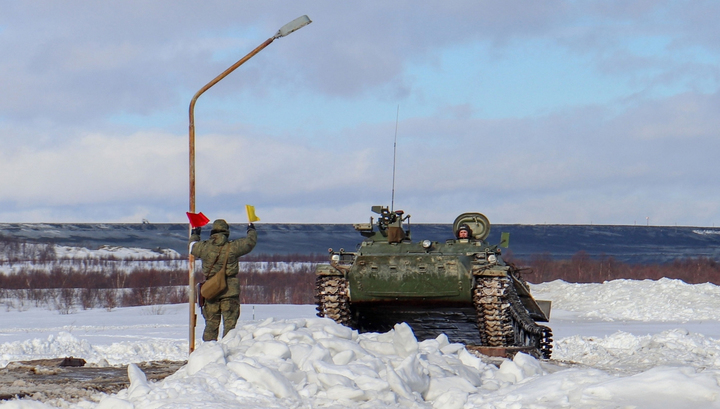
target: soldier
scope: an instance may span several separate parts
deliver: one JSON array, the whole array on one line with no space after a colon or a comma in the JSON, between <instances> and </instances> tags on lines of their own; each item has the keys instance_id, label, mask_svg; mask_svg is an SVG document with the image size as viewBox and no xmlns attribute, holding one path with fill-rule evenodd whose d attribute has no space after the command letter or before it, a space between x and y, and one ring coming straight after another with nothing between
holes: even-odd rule
<instances>
[{"instance_id":1,"label":"soldier","mask_svg":"<svg viewBox=\"0 0 720 409\"><path fill-rule=\"evenodd\" d=\"M466 239L470 239L472 235L472 231L468 225L464 224L459 227L459 228L457 232L457 238L462 240Z\"/></svg>"},{"instance_id":2,"label":"soldier","mask_svg":"<svg viewBox=\"0 0 720 409\"><path fill-rule=\"evenodd\" d=\"M238 274L239 270L238 259L249 252L255 247L257 240L257 233L254 225L249 222L247 230L247 237L236 240L229 240L229 225L224 219L218 219L213 222L210 238L204 241L200 241L201 227L192 228L190 239L190 254L202 260L202 269L206 280L222 270L226 258L227 289L214 298L205 300L202 313L206 323L202 339L206 341L217 340L221 318L224 326L223 337L235 327L240 314L240 292Z\"/></svg>"}]
</instances>

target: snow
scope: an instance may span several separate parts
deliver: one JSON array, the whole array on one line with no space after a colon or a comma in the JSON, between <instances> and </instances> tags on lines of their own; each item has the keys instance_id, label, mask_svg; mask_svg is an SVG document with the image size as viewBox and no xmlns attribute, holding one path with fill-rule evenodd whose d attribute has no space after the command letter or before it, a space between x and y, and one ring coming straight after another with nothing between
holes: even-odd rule
<instances>
[{"instance_id":1,"label":"snow","mask_svg":"<svg viewBox=\"0 0 720 409\"><path fill-rule=\"evenodd\" d=\"M177 251L169 249L164 249L152 250L140 248L102 245L96 250L81 247L56 245L54 247L57 258L84 259L99 259L111 257L124 260L133 259L149 260L161 258L170 258L177 259L181 257Z\"/></svg>"},{"instance_id":2,"label":"snow","mask_svg":"<svg viewBox=\"0 0 720 409\"><path fill-rule=\"evenodd\" d=\"M158 271L188 270L188 258L171 249L159 249L153 250L142 248L103 245L96 249L82 247L55 245L51 246L53 253L45 256L41 256L48 245L44 244L23 243L22 250L15 249L15 253L6 249L0 249L0 274L15 274L22 271L42 271L49 272L56 268L80 270L84 272L105 272L109 270L129 272L138 269L152 269ZM308 262L261 261L245 261L239 260L240 271L262 273L276 271L291 273L314 271L314 266L318 263ZM196 270L201 272L202 260L196 260Z\"/></svg>"},{"instance_id":3,"label":"snow","mask_svg":"<svg viewBox=\"0 0 720 409\"><path fill-rule=\"evenodd\" d=\"M195 352L187 357L187 305L178 305L88 310L64 315L38 308L0 311L0 367L11 361L72 356L85 358L90 366L128 365L129 388L112 395L98 393L92 400L39 402L15 400L0 404L1 409L91 408L108 409L141 408L645 408L720 408L720 287L710 284L689 285L677 280L662 279L655 281L616 280L600 284L572 284L559 281L531 286L536 298L553 300L553 313L550 324L555 334L553 360L541 361L521 353L511 360L491 360L477 357L458 344L449 343L445 337L418 342L409 327L402 323L386 334L361 334L326 319L316 318L313 305L243 305L239 326L219 342L199 342ZM186 360L187 364L161 382L149 381L135 363L151 360ZM198 339L203 325L201 316L197 330Z\"/></svg>"},{"instance_id":4,"label":"snow","mask_svg":"<svg viewBox=\"0 0 720 409\"><path fill-rule=\"evenodd\" d=\"M534 287L533 294L536 298L553 300L553 307L561 310L577 312L584 318L594 318L610 321L620 320L684 322L709 320L720 321L720 287L709 283L691 285L678 280L664 278L657 281L649 280L615 280L599 284L590 284L578 285L558 281L540 284Z\"/></svg>"}]
</instances>

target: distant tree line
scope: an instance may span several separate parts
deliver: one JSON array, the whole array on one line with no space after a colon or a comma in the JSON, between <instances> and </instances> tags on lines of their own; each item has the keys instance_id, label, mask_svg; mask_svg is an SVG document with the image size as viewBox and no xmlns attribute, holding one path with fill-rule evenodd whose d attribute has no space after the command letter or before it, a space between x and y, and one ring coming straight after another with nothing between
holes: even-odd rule
<instances>
[{"instance_id":1,"label":"distant tree line","mask_svg":"<svg viewBox=\"0 0 720 409\"><path fill-rule=\"evenodd\" d=\"M511 256L506 259L519 267L524 267L523 276L526 280L532 283L539 283L560 280L575 283L601 283L605 281L620 279L631 279L640 280L647 279L656 280L662 278L678 279L690 284L707 283L720 284L720 263L713 259L705 257L678 259L672 262L665 263L643 264L624 263L608 256L593 258L583 251L579 251L569 259L555 260L549 254L535 255L527 259L518 259Z\"/></svg>"},{"instance_id":2,"label":"distant tree line","mask_svg":"<svg viewBox=\"0 0 720 409\"><path fill-rule=\"evenodd\" d=\"M0 274L0 300L3 300L7 309L14 309L26 305L42 306L68 313L77 308L87 309L96 308L112 309L118 307L183 303L188 301L188 271L160 271L151 269L134 271L127 274L117 272L109 275L98 273L81 274L73 271L54 270L48 273L40 272L21 272L14 274ZM242 272L240 276L241 284L241 303L246 304L308 304L314 302L314 273L309 269L304 272ZM198 283L202 281L202 274L196 274L195 278Z\"/></svg>"},{"instance_id":3,"label":"distant tree line","mask_svg":"<svg viewBox=\"0 0 720 409\"><path fill-rule=\"evenodd\" d=\"M254 253L250 253L241 257L241 260L245 262L272 262L277 263L286 262L321 263L329 261L329 255L316 253L306 254L293 253L287 254L276 254Z\"/></svg>"},{"instance_id":4,"label":"distant tree line","mask_svg":"<svg viewBox=\"0 0 720 409\"><path fill-rule=\"evenodd\" d=\"M76 309L104 308L111 309L118 307L182 303L188 301L188 263L167 263L161 268L123 268L115 265L124 264L122 260L94 259L76 259L59 263L50 261L26 263L10 272L0 273L0 303L4 303L6 309L20 309L24 306L45 306L68 314ZM314 302L314 271L316 263L306 261L314 258L307 256L297 257L302 261L295 261L292 256L268 257L271 261L263 260L262 255L255 255L252 261L242 261L241 266L241 302L247 304L306 304ZM204 279L198 264L194 281L199 284Z\"/></svg>"},{"instance_id":5,"label":"distant tree line","mask_svg":"<svg viewBox=\"0 0 720 409\"><path fill-rule=\"evenodd\" d=\"M0 236L0 262L18 262L22 261L45 262L56 259L55 245L46 243L37 244L22 242L16 239L4 236Z\"/></svg>"}]
</instances>

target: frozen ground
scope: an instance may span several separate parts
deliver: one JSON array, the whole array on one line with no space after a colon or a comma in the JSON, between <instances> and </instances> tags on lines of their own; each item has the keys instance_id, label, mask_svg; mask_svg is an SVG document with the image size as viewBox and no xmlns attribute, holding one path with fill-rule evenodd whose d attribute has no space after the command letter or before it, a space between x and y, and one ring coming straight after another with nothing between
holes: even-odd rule
<instances>
[{"instance_id":1,"label":"frozen ground","mask_svg":"<svg viewBox=\"0 0 720 409\"><path fill-rule=\"evenodd\" d=\"M314 306L269 305L243 306L240 326L220 342L201 343L182 368L161 382L148 381L136 365L128 365L129 388L112 395L98 393L79 401L52 400L43 402L15 400L0 404L0 408L44 409L50 407L115 409L138 408L590 408L720 408L720 287L711 284L693 285L666 279L655 281L618 280L601 284L569 284L560 281L533 286L534 296L555 302L550 324L555 334L553 361L539 361L521 354L496 366L467 353L461 345L448 344L443 337L418 343L404 324L385 334L358 334L314 315ZM153 360L186 361L188 306L173 305L84 311L66 315L40 309L0 311L0 368L11 361L72 356L84 358L94 366L123 365ZM203 326L199 317L198 336Z\"/></svg>"}]
</instances>

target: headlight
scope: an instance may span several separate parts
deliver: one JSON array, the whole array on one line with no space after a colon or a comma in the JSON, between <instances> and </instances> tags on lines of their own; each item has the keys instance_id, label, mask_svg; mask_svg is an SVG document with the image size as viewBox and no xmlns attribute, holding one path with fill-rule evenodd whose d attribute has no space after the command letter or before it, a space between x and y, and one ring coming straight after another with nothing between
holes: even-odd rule
<instances>
[{"instance_id":1,"label":"headlight","mask_svg":"<svg viewBox=\"0 0 720 409\"><path fill-rule=\"evenodd\" d=\"M333 254L331 257L331 261L338 262L340 261L340 255L338 254Z\"/></svg>"},{"instance_id":2,"label":"headlight","mask_svg":"<svg viewBox=\"0 0 720 409\"><path fill-rule=\"evenodd\" d=\"M423 240L422 242L422 246L424 249L428 249L432 246L432 242L429 240Z\"/></svg>"},{"instance_id":3,"label":"headlight","mask_svg":"<svg viewBox=\"0 0 720 409\"><path fill-rule=\"evenodd\" d=\"M497 257L493 254L492 254L488 256L488 262L491 263L496 263L497 261Z\"/></svg>"}]
</instances>

